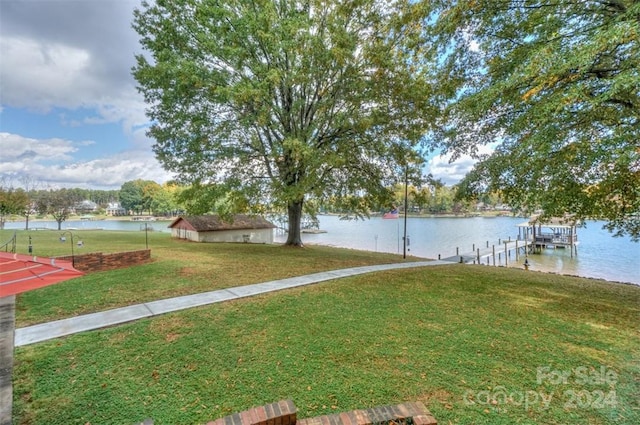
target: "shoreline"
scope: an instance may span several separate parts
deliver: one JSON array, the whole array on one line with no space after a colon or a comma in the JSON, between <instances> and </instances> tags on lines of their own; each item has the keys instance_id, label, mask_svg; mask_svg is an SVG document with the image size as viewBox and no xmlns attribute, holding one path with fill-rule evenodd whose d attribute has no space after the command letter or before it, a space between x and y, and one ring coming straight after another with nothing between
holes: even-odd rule
<instances>
[{"instance_id":1,"label":"shoreline","mask_svg":"<svg viewBox=\"0 0 640 425\"><path fill-rule=\"evenodd\" d=\"M633 275L629 276L625 274L618 276L614 273L607 273L605 269L597 271L589 276L589 270L585 270L585 274L577 273L571 266L567 269L542 261L536 261L537 256L530 256L530 271L573 277L606 281L606 282L628 284L640 287L640 282L636 282ZM101 227L100 223L114 222L133 223L157 223L160 227L165 223L169 223L175 219L161 217L153 221L140 221L132 220L132 218L141 216L105 216L90 220L82 220L78 217L73 217L62 223L63 228L60 230L65 230L66 223L73 222L71 230L84 231L118 231L118 229L112 229L110 225L105 228ZM48 218L29 219L29 231L53 230L58 231L55 220ZM306 241L305 245L316 245L354 249L372 252L383 252L366 248L351 246L345 246L327 241ZM503 264L489 265L493 267L506 267L524 270L523 259L516 261L511 261L506 266ZM3 230L16 230L25 231L24 226L17 228L13 227L17 223L25 223L25 219L17 220L6 220L13 225L11 229L6 228ZM435 260L435 255L416 255L420 258ZM282 244L281 240L275 239L274 244ZM79 221L83 223L81 227L75 227ZM46 223L52 223L47 227L41 227ZM412 216L410 218L429 218ZM392 254L396 251L387 251Z\"/></svg>"},{"instance_id":2,"label":"shoreline","mask_svg":"<svg viewBox=\"0 0 640 425\"><path fill-rule=\"evenodd\" d=\"M481 211L483 212L455 213L440 213L434 214L426 213L422 214L408 213L406 218L474 218L519 217L525 218L524 216L506 211ZM126 215L118 216L96 215L86 214L88 215L73 215L64 221L136 221L132 218L139 217L152 217L157 221L172 221L179 217L179 216L169 218L161 216L139 215ZM57 222L55 219L48 217L46 218L30 218L28 222ZM26 222L24 216L14 216L5 219L5 222ZM333 216L340 217L345 214L334 213L319 213L318 216ZM369 218L382 217L382 213L376 212L370 214ZM86 216L91 216L91 219L82 219ZM404 217L401 213L398 218L400 220Z\"/></svg>"},{"instance_id":3,"label":"shoreline","mask_svg":"<svg viewBox=\"0 0 640 425\"><path fill-rule=\"evenodd\" d=\"M151 222L155 221L162 222L168 221L169 222L174 220L178 217L170 218L151 216L100 216L90 219L82 219L81 216L75 216L61 222L64 223L70 221L94 222L109 221L129 221L136 222L134 221L144 222L148 221ZM29 219L29 223L57 223L56 219L48 218L36 218L32 219ZM26 223L26 219L22 218L20 219L6 219L4 223ZM134 217L153 217L153 220L133 220Z\"/></svg>"},{"instance_id":4,"label":"shoreline","mask_svg":"<svg viewBox=\"0 0 640 425\"><path fill-rule=\"evenodd\" d=\"M519 263L516 265L512 262L507 265L488 265L483 263L479 264L464 264L468 266L476 266L502 268L507 268L517 270L521 270L534 273L541 273L562 276L579 278L584 279L595 280L614 284L631 285L636 287L640 286L640 283L591 276L572 274L574 273L563 273L543 267L538 263L538 268L530 268L529 270L525 270L523 265ZM305 246L320 246L332 248L351 249L369 252L382 252L335 245L314 243L306 243ZM437 258L414 256L412 253L413 258L421 259L431 261L438 261ZM401 255L391 252L386 253L392 254ZM451 262L451 264L458 264L460 263ZM278 244L278 242L274 242L274 244Z\"/></svg>"}]
</instances>

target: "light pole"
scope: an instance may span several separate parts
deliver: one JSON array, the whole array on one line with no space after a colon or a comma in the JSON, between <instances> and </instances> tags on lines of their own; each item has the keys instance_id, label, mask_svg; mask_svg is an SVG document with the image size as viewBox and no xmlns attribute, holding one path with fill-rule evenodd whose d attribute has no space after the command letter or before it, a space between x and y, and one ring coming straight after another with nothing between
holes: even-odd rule
<instances>
[{"instance_id":1,"label":"light pole","mask_svg":"<svg viewBox=\"0 0 640 425\"><path fill-rule=\"evenodd\" d=\"M149 226L148 223L145 223L145 241L146 249L148 249L148 230Z\"/></svg>"},{"instance_id":2,"label":"light pole","mask_svg":"<svg viewBox=\"0 0 640 425\"><path fill-rule=\"evenodd\" d=\"M70 231L65 231L61 233L60 239L61 243L66 241L65 235L68 234L70 235L71 249L72 262L72 266L75 267L74 243L74 236L72 232Z\"/></svg>"},{"instance_id":3,"label":"light pole","mask_svg":"<svg viewBox=\"0 0 640 425\"><path fill-rule=\"evenodd\" d=\"M408 198L408 164L405 167L405 187L404 210L404 225L403 248L403 259L406 259L407 243L407 220Z\"/></svg>"}]
</instances>

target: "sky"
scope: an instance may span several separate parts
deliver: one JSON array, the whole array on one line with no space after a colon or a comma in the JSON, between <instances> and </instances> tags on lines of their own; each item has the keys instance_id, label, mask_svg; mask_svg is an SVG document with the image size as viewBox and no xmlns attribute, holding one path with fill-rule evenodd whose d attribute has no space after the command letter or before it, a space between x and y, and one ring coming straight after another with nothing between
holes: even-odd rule
<instances>
[{"instance_id":1,"label":"sky","mask_svg":"<svg viewBox=\"0 0 640 425\"><path fill-rule=\"evenodd\" d=\"M160 166L152 151L153 140L145 136L149 123L145 115L145 103L131 74L135 55L142 52L137 35L131 27L133 9L140 5L140 0L0 0L0 176L20 188L27 181L41 189L69 187L106 190L119 189L124 182L139 179L152 180L163 184L172 176ZM425 170L449 185L460 180L473 164L473 160L467 156L450 165L447 157L436 155L429 159Z\"/></svg>"}]
</instances>

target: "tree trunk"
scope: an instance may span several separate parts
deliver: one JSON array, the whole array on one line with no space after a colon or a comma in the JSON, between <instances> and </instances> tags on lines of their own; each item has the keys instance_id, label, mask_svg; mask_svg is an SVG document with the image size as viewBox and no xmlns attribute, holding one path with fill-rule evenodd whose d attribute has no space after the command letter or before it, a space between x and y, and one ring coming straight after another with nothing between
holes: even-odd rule
<instances>
[{"instance_id":1,"label":"tree trunk","mask_svg":"<svg viewBox=\"0 0 640 425\"><path fill-rule=\"evenodd\" d=\"M288 205L288 236L285 245L302 247L303 245L301 238L301 223L302 215L303 199L298 201L290 201Z\"/></svg>"},{"instance_id":2,"label":"tree trunk","mask_svg":"<svg viewBox=\"0 0 640 425\"><path fill-rule=\"evenodd\" d=\"M57 222L58 230L61 230L61 224L63 220L56 220Z\"/></svg>"}]
</instances>

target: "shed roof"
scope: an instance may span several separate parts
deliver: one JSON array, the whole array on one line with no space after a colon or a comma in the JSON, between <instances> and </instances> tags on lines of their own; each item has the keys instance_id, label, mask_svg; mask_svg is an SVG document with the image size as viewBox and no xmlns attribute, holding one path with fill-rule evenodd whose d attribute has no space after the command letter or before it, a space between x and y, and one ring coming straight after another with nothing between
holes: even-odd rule
<instances>
[{"instance_id":1,"label":"shed roof","mask_svg":"<svg viewBox=\"0 0 640 425\"><path fill-rule=\"evenodd\" d=\"M253 216L241 214L233 215L232 220L226 220L218 215L185 216L176 218L168 227L173 228L177 226L180 222L185 222L196 231L200 232L251 229L271 229L277 227L263 217L257 216Z\"/></svg>"},{"instance_id":2,"label":"shed roof","mask_svg":"<svg viewBox=\"0 0 640 425\"><path fill-rule=\"evenodd\" d=\"M516 226L519 227L530 227L536 225L543 227L552 228L572 228L581 225L581 221L576 219L572 216L558 217L552 217L542 220L540 215L534 215L527 221Z\"/></svg>"}]
</instances>

